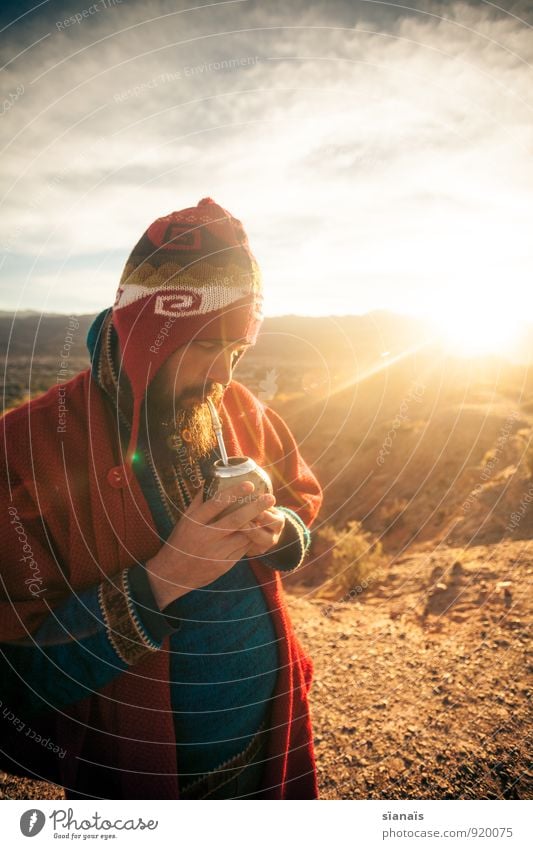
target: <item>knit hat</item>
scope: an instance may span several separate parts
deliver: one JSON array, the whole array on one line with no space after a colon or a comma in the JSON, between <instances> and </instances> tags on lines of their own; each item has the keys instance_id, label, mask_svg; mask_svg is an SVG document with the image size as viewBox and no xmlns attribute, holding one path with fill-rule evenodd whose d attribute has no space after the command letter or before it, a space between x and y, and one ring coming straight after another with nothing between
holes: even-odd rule
<instances>
[{"instance_id":1,"label":"knit hat","mask_svg":"<svg viewBox=\"0 0 533 849\"><path fill-rule=\"evenodd\" d=\"M119 339L121 366L130 381L133 398L132 428L125 462L127 478L131 477L131 464L137 443L141 406L148 386L161 366L176 349L195 340L217 339L240 340L254 344L262 321L262 285L259 267L251 251L241 222L209 197L201 199L197 206L173 212L153 222L132 250L123 271L112 312L112 320Z\"/></svg>"}]
</instances>

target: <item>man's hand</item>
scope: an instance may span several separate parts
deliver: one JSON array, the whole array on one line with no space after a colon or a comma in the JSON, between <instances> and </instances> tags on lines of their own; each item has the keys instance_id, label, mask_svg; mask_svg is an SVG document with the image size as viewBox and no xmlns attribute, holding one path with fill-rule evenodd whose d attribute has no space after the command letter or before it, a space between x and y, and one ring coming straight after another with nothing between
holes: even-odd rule
<instances>
[{"instance_id":1,"label":"man's hand","mask_svg":"<svg viewBox=\"0 0 533 849\"><path fill-rule=\"evenodd\" d=\"M243 528L250 541L250 547L245 551L247 557L258 557L266 553L277 545L285 526L285 514L280 510L274 507L265 510L249 523L248 528Z\"/></svg>"},{"instance_id":2,"label":"man's hand","mask_svg":"<svg viewBox=\"0 0 533 849\"><path fill-rule=\"evenodd\" d=\"M247 553L250 546L250 533L270 534L268 530L255 529L249 530L251 523L275 504L275 497L266 493L253 501L250 496L254 488L253 482L246 481L225 490L203 503L203 490L201 488L174 528L167 541L153 558L147 561L146 568L154 596L161 610L176 599L190 591L207 585L226 572ZM218 516L230 503L242 502L242 506L217 521Z\"/></svg>"}]
</instances>

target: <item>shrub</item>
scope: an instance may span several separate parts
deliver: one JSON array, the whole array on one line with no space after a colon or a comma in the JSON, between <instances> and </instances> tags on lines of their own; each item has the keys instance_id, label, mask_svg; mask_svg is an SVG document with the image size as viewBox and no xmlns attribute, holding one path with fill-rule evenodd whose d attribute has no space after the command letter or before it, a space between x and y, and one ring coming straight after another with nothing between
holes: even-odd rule
<instances>
[{"instance_id":1,"label":"shrub","mask_svg":"<svg viewBox=\"0 0 533 849\"><path fill-rule=\"evenodd\" d=\"M348 522L344 529L339 530L328 524L317 532L316 547L316 554L320 559L324 581L327 582L324 594L342 595L361 585L373 573L379 568L382 562L382 547L380 542L373 539L372 535L363 529L360 522L353 520Z\"/></svg>"},{"instance_id":2,"label":"shrub","mask_svg":"<svg viewBox=\"0 0 533 849\"><path fill-rule=\"evenodd\" d=\"M387 500L381 507L378 512L379 525L382 533L386 534L399 528L405 524L405 515L410 503L408 499L404 497L397 497L391 500Z\"/></svg>"}]
</instances>

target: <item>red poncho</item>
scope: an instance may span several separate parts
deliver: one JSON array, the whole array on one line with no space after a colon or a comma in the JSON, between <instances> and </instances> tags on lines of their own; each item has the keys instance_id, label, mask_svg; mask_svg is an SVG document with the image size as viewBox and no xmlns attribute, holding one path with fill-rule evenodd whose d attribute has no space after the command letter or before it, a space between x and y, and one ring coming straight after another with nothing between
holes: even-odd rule
<instances>
[{"instance_id":1,"label":"red poncho","mask_svg":"<svg viewBox=\"0 0 533 849\"><path fill-rule=\"evenodd\" d=\"M13 527L14 512L3 525L0 600L0 643L31 634L49 614L71 594L98 584L104 575L112 575L155 554L161 544L152 516L136 478L118 487L109 472L121 462L114 414L88 370L6 415L2 423L5 507L14 510L33 554L32 572L21 558L21 542ZM18 760L29 771L75 789L85 765L78 757L83 749L92 753L94 760L118 771L122 799L179 798L175 738L169 683L168 637L162 648L120 674L97 693L50 716L32 721L32 726L67 751L65 758L48 762L45 747L32 744L24 754L20 735L8 725L7 751L20 752ZM264 799L308 799L318 797L310 717L307 696L312 681L312 662L295 635L285 605L280 574L254 559L249 562L266 598L278 639L279 671L272 712L268 756L263 783ZM321 490L313 474L302 459L290 431L278 415L261 404L246 388L233 380L226 391L221 411L228 454L250 456L271 474L278 504L293 509L310 526L321 504ZM58 420L58 405L68 408L66 414ZM35 581L33 591L28 591L29 575Z\"/></svg>"}]
</instances>

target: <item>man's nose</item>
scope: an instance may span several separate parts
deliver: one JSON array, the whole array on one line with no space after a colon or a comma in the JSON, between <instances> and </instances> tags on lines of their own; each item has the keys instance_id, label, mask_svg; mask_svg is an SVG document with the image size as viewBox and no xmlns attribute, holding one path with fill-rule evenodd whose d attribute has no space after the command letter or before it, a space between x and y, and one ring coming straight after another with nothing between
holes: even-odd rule
<instances>
[{"instance_id":1,"label":"man's nose","mask_svg":"<svg viewBox=\"0 0 533 849\"><path fill-rule=\"evenodd\" d=\"M232 356L230 351L226 352L223 352L214 357L209 367L207 378L207 380L217 383L225 385L229 384L232 378L232 373L233 369L232 364Z\"/></svg>"}]
</instances>

